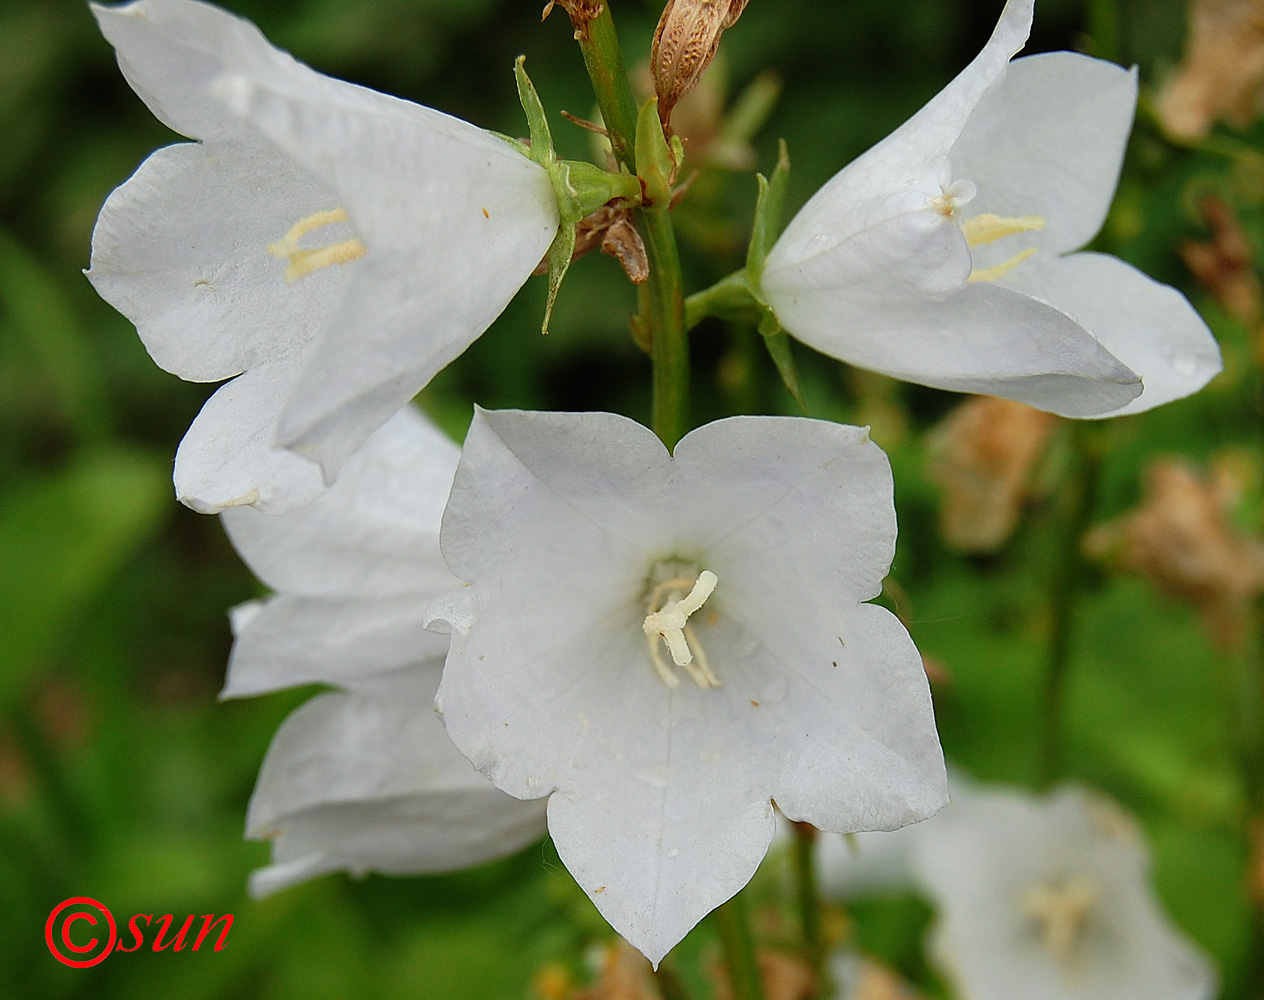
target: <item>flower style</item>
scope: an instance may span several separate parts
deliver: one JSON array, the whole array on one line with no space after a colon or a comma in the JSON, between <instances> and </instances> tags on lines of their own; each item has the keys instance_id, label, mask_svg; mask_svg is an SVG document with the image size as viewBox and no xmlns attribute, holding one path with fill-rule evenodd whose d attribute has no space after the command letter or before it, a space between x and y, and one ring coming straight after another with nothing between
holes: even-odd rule
<instances>
[{"instance_id":1,"label":"flower style","mask_svg":"<svg viewBox=\"0 0 1264 1000\"><path fill-rule=\"evenodd\" d=\"M451 571L471 584L436 600L429 617L453 637L437 700L452 742L496 785L518 798L550 797L549 827L562 859L609 923L656 963L701 917L747 883L766 851L775 828L772 798L785 815L837 831L892 829L931 815L946 802L946 780L921 658L894 615L866 602L877 595L894 551L895 527L890 466L863 429L798 418L735 417L704 426L683 438L672 456L646 428L612 413L561 414L478 411L470 429L444 518L440 544Z\"/></svg>"},{"instance_id":2,"label":"flower style","mask_svg":"<svg viewBox=\"0 0 1264 1000\"><path fill-rule=\"evenodd\" d=\"M1106 216L1119 174L1136 101L1136 72L1066 51L1009 61L1030 32L1034 0L1009 0L990 42L962 73L903 126L833 177L794 218L765 260L760 293L789 333L827 355L902 379L945 389L1002 396L1069 417L1096 417L1138 412L1193 393L1221 369L1219 350L1210 332L1183 296L1112 256L1076 251L1094 238Z\"/></svg>"},{"instance_id":3,"label":"flower style","mask_svg":"<svg viewBox=\"0 0 1264 1000\"><path fill-rule=\"evenodd\" d=\"M260 896L330 871L405 873L441 871L479 863L511 852L544 835L544 806L510 798L479 775L450 743L432 706L447 641L422 627L428 601L454 584L437 548L440 520L459 450L408 406L372 435L348 463L338 483L307 507L278 517L239 507L222 514L231 540L248 563L277 593L234 609L235 640L224 697L240 697L307 683L331 683L343 689L317 696L296 710L281 726L267 754L248 810L247 836L273 840L273 864L253 874L250 889Z\"/></svg>"},{"instance_id":4,"label":"flower style","mask_svg":"<svg viewBox=\"0 0 1264 1000\"><path fill-rule=\"evenodd\" d=\"M941 965L954 979L964 1000L1006 1000L1019 995L1037 1000L1204 1000L1214 994L1217 980L1211 965L1167 920L1149 884L1150 860L1139 828L1115 803L1078 786L1064 786L1041 798L1014 790L973 790L960 794L954 785L954 804L923 831L916 850L918 876L939 909L930 944Z\"/></svg>"},{"instance_id":5,"label":"flower style","mask_svg":"<svg viewBox=\"0 0 1264 1000\"><path fill-rule=\"evenodd\" d=\"M123 7L92 7L129 83L162 122L197 141L159 149L106 201L94 232L90 279L101 295L133 321L158 365L192 382L232 379L209 400L182 443L174 468L177 494L189 506L207 513L242 504L282 513L317 497L358 445L486 329L534 269L558 231L559 213L548 172L501 139L440 112L323 76L276 49L247 21L197 0L139 0Z\"/></svg>"}]
</instances>

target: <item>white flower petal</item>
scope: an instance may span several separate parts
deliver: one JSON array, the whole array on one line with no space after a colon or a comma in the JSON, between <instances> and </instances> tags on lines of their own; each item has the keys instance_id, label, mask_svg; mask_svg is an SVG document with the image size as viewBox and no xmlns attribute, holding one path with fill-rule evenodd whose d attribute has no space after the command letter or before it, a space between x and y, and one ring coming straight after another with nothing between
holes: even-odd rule
<instances>
[{"instance_id":1,"label":"white flower petal","mask_svg":"<svg viewBox=\"0 0 1264 1000\"><path fill-rule=\"evenodd\" d=\"M225 511L223 521L233 543L257 575L278 591L313 596L416 594L419 617L432 597L456 584L438 552L437 532L460 450L418 412L406 406L374 434L348 466L347 475L316 502L279 518L244 509Z\"/></svg>"},{"instance_id":2,"label":"white flower petal","mask_svg":"<svg viewBox=\"0 0 1264 1000\"><path fill-rule=\"evenodd\" d=\"M1107 62L1068 52L1057 52L1013 60L1002 82L984 95L950 153L954 176L975 182L978 194L963 211L967 217L990 213L1005 217L1042 216L1047 222L1044 230L1022 236L1021 244L1057 254L1078 249L1094 237L1105 220L1117 184L1136 105L1137 73ZM998 262L1013 256L1015 251L1006 239L995 246Z\"/></svg>"},{"instance_id":3,"label":"white flower petal","mask_svg":"<svg viewBox=\"0 0 1264 1000\"><path fill-rule=\"evenodd\" d=\"M261 141L211 144L186 143L159 149L104 204L93 234L92 265L87 275L100 295L133 322L152 357L163 368L190 381L219 381L257 365L291 356L321 328L343 295L351 272L343 268L326 268L293 285L284 280L285 263L267 253L267 246L282 237L297 220L335 206L334 194Z\"/></svg>"},{"instance_id":4,"label":"white flower petal","mask_svg":"<svg viewBox=\"0 0 1264 1000\"><path fill-rule=\"evenodd\" d=\"M233 610L234 641L222 698L245 697L304 684L325 683L352 688L383 673L400 669L422 658L445 655L448 639L424 628L425 597L415 594L315 597L284 593L262 601L250 603L246 614Z\"/></svg>"},{"instance_id":5,"label":"white flower petal","mask_svg":"<svg viewBox=\"0 0 1264 1000\"><path fill-rule=\"evenodd\" d=\"M357 874L371 870L397 874L442 871L477 864L512 852L544 835L543 803L522 803L493 788L452 746L430 705L442 664L435 660L384 679L370 689L317 696L292 714L274 736L248 809L247 836L274 839L274 866L252 879L252 889L259 895L323 872L344 869Z\"/></svg>"},{"instance_id":6,"label":"white flower petal","mask_svg":"<svg viewBox=\"0 0 1264 1000\"><path fill-rule=\"evenodd\" d=\"M368 250L350 293L325 330L284 419L281 434L284 442L319 460L328 472L336 469L369 430L405 402L490 325L543 257L558 228L557 204L546 171L501 140L449 115L321 77L319 86L277 74L261 79L232 75L217 88L233 110L299 162L307 164L335 190Z\"/></svg>"},{"instance_id":7,"label":"white flower petal","mask_svg":"<svg viewBox=\"0 0 1264 1000\"><path fill-rule=\"evenodd\" d=\"M765 275L764 290L784 326L798 339L827 354L857 366L905 380L954 391L984 393L1012 399L1067 416L1098 415L1124 407L1142 391L1136 375L1063 311L992 282L974 282L943 293L926 293L908 280L917 267L892 266L881 245L864 254L859 237L829 254ZM845 250L849 259L840 261L835 256Z\"/></svg>"},{"instance_id":8,"label":"white flower petal","mask_svg":"<svg viewBox=\"0 0 1264 1000\"><path fill-rule=\"evenodd\" d=\"M274 438L277 417L286 394L292 389L295 369L291 361L284 359L255 367L220 387L205 404L180 444L175 460L174 477L177 499L201 513L215 513L247 505L272 514L284 513L311 502L326 490L318 465L275 445Z\"/></svg>"},{"instance_id":9,"label":"white flower petal","mask_svg":"<svg viewBox=\"0 0 1264 1000\"><path fill-rule=\"evenodd\" d=\"M89 4L104 36L115 48L120 68L131 87L162 122L183 135L204 140L243 137L248 131L212 94L211 85L226 69L274 64L291 71L306 69L273 47L252 23L214 5L193 0L138 0L118 6Z\"/></svg>"},{"instance_id":10,"label":"white flower petal","mask_svg":"<svg viewBox=\"0 0 1264 1000\"><path fill-rule=\"evenodd\" d=\"M734 571L722 574L726 593L753 606L765 601L806 601L817 595L845 593L856 603L878 596L894 554L896 527L890 466L885 454L869 438L867 429L817 421L806 428L800 420L740 416L710 423L689 433L677 446L671 486L678 508L671 516L683 547L687 538L702 564L718 573L731 563ZM847 525L848 539L845 549L822 545L819 527L821 520ZM748 565L752 552L764 553L757 573L752 574Z\"/></svg>"},{"instance_id":11,"label":"white flower petal","mask_svg":"<svg viewBox=\"0 0 1264 1000\"><path fill-rule=\"evenodd\" d=\"M1031 27L1034 0L1009 0L987 45L959 75L901 127L836 174L804 206L786 228L768 257L769 270L819 254L901 210L898 198L911 199L904 209L922 206L942 193L941 184L946 184L949 152L981 97L1004 77L1010 59L1024 45Z\"/></svg>"},{"instance_id":12,"label":"white flower petal","mask_svg":"<svg viewBox=\"0 0 1264 1000\"><path fill-rule=\"evenodd\" d=\"M1029 295L1056 303L1096 336L1103 346L1143 378L1143 393L1128 405L1098 416L1114 416L1140 412L1195 393L1223 369L1219 347L1209 328L1181 293L1152 279L1125 262L1103 254L1083 252L1056 259L1034 259L1005 278L1006 283Z\"/></svg>"}]
</instances>

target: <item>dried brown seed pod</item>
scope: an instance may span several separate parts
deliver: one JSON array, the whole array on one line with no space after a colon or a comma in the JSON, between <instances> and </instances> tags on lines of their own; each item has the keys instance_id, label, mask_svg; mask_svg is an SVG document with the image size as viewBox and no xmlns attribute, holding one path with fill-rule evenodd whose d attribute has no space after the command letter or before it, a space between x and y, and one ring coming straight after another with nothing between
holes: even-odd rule
<instances>
[{"instance_id":1,"label":"dried brown seed pod","mask_svg":"<svg viewBox=\"0 0 1264 1000\"><path fill-rule=\"evenodd\" d=\"M652 45L650 65L658 100L659 115L665 131L669 131L671 113L677 103L696 86L716 53L722 33L736 22L749 0L669 0L660 19Z\"/></svg>"}]
</instances>

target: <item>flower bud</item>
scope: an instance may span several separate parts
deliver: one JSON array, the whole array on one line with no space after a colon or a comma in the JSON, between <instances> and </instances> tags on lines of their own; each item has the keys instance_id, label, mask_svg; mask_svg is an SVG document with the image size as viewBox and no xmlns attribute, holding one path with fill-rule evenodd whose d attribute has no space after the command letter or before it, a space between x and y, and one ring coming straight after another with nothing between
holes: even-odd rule
<instances>
[{"instance_id":1,"label":"flower bud","mask_svg":"<svg viewBox=\"0 0 1264 1000\"><path fill-rule=\"evenodd\" d=\"M658 109L664 130L668 129L672 110L682 97L696 86L716 53L722 32L736 23L749 0L669 0L658 25L652 47L650 64L656 92L659 99Z\"/></svg>"}]
</instances>

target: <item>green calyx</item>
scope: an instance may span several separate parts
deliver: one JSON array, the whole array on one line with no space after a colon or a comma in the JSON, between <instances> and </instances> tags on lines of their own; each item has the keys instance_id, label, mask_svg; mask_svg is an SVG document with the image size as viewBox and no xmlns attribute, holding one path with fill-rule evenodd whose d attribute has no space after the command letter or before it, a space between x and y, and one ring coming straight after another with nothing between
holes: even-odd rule
<instances>
[{"instance_id":1,"label":"green calyx","mask_svg":"<svg viewBox=\"0 0 1264 1000\"><path fill-rule=\"evenodd\" d=\"M576 226L584 217L612 200L620 199L629 204L639 204L641 199L641 183L627 172L613 173L586 162L562 160L557 157L544 107L525 70L525 57L519 56L515 62L515 76L520 102L527 117L531 140L529 147L514 140L508 140L526 156L542 166L548 173L557 201L560 222L558 231L545 256L548 267L549 286L542 331L546 334L558 291L573 258L576 242Z\"/></svg>"}]
</instances>

